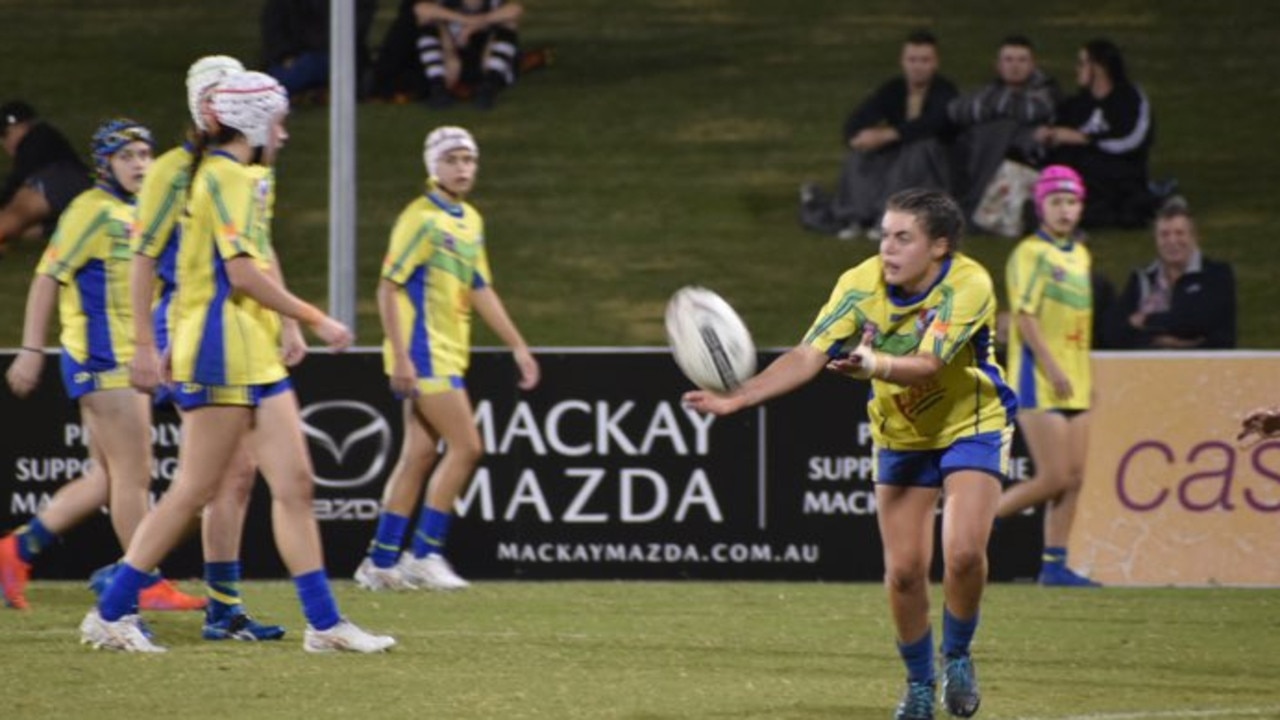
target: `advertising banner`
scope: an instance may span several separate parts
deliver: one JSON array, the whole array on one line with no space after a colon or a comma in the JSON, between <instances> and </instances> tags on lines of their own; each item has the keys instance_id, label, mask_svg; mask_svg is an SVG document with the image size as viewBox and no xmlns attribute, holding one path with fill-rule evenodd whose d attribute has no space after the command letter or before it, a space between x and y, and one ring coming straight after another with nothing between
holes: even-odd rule
<instances>
[{"instance_id":1,"label":"advertising banner","mask_svg":"<svg viewBox=\"0 0 1280 720\"><path fill-rule=\"evenodd\" d=\"M1091 570L1091 575L1105 583L1129 585L1280 585L1280 439L1243 447L1235 440L1241 417L1253 407L1280 405L1280 354L1117 354L1099 358L1095 364L1099 391L1085 485L1073 532L1071 551L1076 563Z\"/></svg>"},{"instance_id":2,"label":"advertising banner","mask_svg":"<svg viewBox=\"0 0 1280 720\"><path fill-rule=\"evenodd\" d=\"M865 383L825 374L795 393L739 415L717 419L686 411L678 400L688 384L665 351L613 349L553 350L538 352L544 379L534 392L517 391L515 366L506 352L478 351L466 381L487 455L458 503L448 546L449 557L463 576L479 579L758 579L879 581L883 568L873 489ZM388 391L379 353L366 350L337 355L315 352L293 374L316 478L314 508L322 530L330 575L349 576L363 556L374 531L382 489L399 455L404 412ZM21 402L4 390L0 402L8 426L0 459L0 532L21 524L82 471L87 448L76 407L65 399L52 361L38 395ZM40 559L37 576L79 578L120 554L105 517L95 517ZM1039 515L1029 514L1003 524L992 545L992 576L997 579L1031 578L1039 567ZM271 535L268 492L257 484L243 541L245 570L248 577L283 577ZM171 409L156 415L154 491L161 494L174 478L180 426ZM197 533L164 566L174 578L200 574ZM1020 446L1015 450L1014 477L1026 477L1030 469Z\"/></svg>"}]
</instances>

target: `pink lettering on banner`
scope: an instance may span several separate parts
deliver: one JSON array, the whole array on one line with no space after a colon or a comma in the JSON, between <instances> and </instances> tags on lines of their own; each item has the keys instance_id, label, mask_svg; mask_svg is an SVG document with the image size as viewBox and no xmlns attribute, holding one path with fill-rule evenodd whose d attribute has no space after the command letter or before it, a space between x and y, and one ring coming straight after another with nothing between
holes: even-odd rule
<instances>
[{"instance_id":1,"label":"pink lettering on banner","mask_svg":"<svg viewBox=\"0 0 1280 720\"><path fill-rule=\"evenodd\" d=\"M1223 585L1280 586L1280 451L1280 439L1242 448L1234 439L1242 415L1261 404L1280 404L1280 353L1118 354L1098 354L1094 363L1098 399L1093 409L1086 476L1069 545L1072 564L1108 585Z\"/></svg>"}]
</instances>

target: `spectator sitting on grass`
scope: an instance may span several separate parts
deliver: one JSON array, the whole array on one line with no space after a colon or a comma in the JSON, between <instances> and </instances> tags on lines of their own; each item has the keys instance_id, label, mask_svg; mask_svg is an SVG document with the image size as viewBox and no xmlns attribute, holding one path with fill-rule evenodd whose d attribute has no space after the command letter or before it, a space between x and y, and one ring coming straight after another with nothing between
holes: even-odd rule
<instances>
[{"instance_id":1,"label":"spectator sitting on grass","mask_svg":"<svg viewBox=\"0 0 1280 720\"><path fill-rule=\"evenodd\" d=\"M947 105L958 95L954 83L939 75L938 41L929 31L915 31L906 38L899 57L903 74L883 84L853 112L844 125L844 137L848 150L835 197L828 197L812 184L802 187L802 223L811 229L849 239L875 228L889 195L907 188L948 190L950 175Z\"/></svg>"}]
</instances>

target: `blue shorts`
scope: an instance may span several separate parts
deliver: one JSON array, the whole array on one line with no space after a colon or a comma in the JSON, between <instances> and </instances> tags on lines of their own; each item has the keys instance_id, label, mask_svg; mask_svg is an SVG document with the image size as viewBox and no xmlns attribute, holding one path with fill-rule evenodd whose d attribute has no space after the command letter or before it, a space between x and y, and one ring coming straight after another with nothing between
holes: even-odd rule
<instances>
[{"instance_id":1,"label":"blue shorts","mask_svg":"<svg viewBox=\"0 0 1280 720\"><path fill-rule=\"evenodd\" d=\"M152 405L156 408L165 408L171 404L177 406L177 402L176 385L172 384L161 383L155 389L152 395Z\"/></svg>"},{"instance_id":2,"label":"blue shorts","mask_svg":"<svg viewBox=\"0 0 1280 720\"><path fill-rule=\"evenodd\" d=\"M287 377L274 383L239 386L217 386L186 382L176 383L171 387L173 402L185 412L208 406L234 406L257 407L263 400L292 390L291 381Z\"/></svg>"},{"instance_id":3,"label":"blue shorts","mask_svg":"<svg viewBox=\"0 0 1280 720\"><path fill-rule=\"evenodd\" d=\"M75 359L64 349L60 357L60 368L64 386L70 399L77 400L85 395L96 391L131 388L128 365L118 365L112 368L95 371Z\"/></svg>"},{"instance_id":4,"label":"blue shorts","mask_svg":"<svg viewBox=\"0 0 1280 720\"><path fill-rule=\"evenodd\" d=\"M901 451L876 448L874 452L875 480L877 484L910 487L940 488L948 474L964 470L974 470L990 474L1002 483L1007 483L1012 436L1012 428L1002 431L992 431L958 439L949 447L930 450Z\"/></svg>"}]
</instances>

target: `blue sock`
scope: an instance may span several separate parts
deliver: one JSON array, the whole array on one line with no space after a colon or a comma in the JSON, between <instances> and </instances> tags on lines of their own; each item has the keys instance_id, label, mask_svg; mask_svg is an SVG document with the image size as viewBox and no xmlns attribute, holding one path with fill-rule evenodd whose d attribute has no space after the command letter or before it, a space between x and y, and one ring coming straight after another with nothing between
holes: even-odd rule
<instances>
[{"instance_id":1,"label":"blue sock","mask_svg":"<svg viewBox=\"0 0 1280 720\"><path fill-rule=\"evenodd\" d=\"M409 518L389 512L384 511L380 514L375 536L370 546L369 555L375 566L382 568L390 568L395 564L400 554L405 532L409 524Z\"/></svg>"},{"instance_id":2,"label":"blue sock","mask_svg":"<svg viewBox=\"0 0 1280 720\"><path fill-rule=\"evenodd\" d=\"M233 614L243 614L242 600L240 595L241 563L237 560L221 562L205 562L205 579L209 601L206 611L206 617L214 621L220 620Z\"/></svg>"},{"instance_id":3,"label":"blue sock","mask_svg":"<svg viewBox=\"0 0 1280 720\"><path fill-rule=\"evenodd\" d=\"M15 530L17 553L24 563L31 564L36 556L56 540L57 536L44 526L39 517L35 517L27 524Z\"/></svg>"},{"instance_id":4,"label":"blue sock","mask_svg":"<svg viewBox=\"0 0 1280 720\"><path fill-rule=\"evenodd\" d=\"M341 619L325 570L322 569L294 577L293 579L308 625L317 630L327 630L336 625Z\"/></svg>"},{"instance_id":5,"label":"blue sock","mask_svg":"<svg viewBox=\"0 0 1280 720\"><path fill-rule=\"evenodd\" d=\"M162 573L158 570L153 573L147 574L146 578L141 585L141 589L148 589L159 583L163 578Z\"/></svg>"},{"instance_id":6,"label":"blue sock","mask_svg":"<svg viewBox=\"0 0 1280 720\"><path fill-rule=\"evenodd\" d=\"M935 682L935 676L933 656L932 633L930 627L922 638L909 644L898 643L898 650L907 668L908 682Z\"/></svg>"},{"instance_id":7,"label":"blue sock","mask_svg":"<svg viewBox=\"0 0 1280 720\"><path fill-rule=\"evenodd\" d=\"M126 615L136 612L139 592L154 577L124 562L119 563L111 581L98 601L98 610L104 620L114 622Z\"/></svg>"},{"instance_id":8,"label":"blue sock","mask_svg":"<svg viewBox=\"0 0 1280 720\"><path fill-rule=\"evenodd\" d=\"M942 653L945 657L961 657L969 655L970 647L978 625L980 613L976 613L970 620L962 620L951 614L950 610L944 604Z\"/></svg>"},{"instance_id":9,"label":"blue sock","mask_svg":"<svg viewBox=\"0 0 1280 720\"><path fill-rule=\"evenodd\" d=\"M1066 567L1067 549L1064 547L1045 547L1042 556L1042 567L1055 566L1062 567Z\"/></svg>"},{"instance_id":10,"label":"blue sock","mask_svg":"<svg viewBox=\"0 0 1280 720\"><path fill-rule=\"evenodd\" d=\"M452 517L451 513L442 512L429 507L424 506L413 540L412 549L413 555L417 558L422 558L434 553L442 553Z\"/></svg>"}]
</instances>

